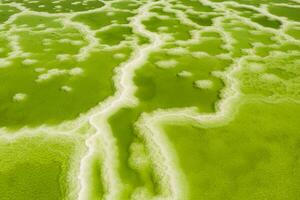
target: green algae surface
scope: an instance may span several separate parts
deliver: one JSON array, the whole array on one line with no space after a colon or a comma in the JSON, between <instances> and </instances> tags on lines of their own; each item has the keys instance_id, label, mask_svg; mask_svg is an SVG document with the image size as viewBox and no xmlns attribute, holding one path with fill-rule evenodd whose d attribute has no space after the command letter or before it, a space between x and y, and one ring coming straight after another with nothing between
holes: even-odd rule
<instances>
[{"instance_id":1,"label":"green algae surface","mask_svg":"<svg viewBox=\"0 0 300 200\"><path fill-rule=\"evenodd\" d=\"M300 2L296 0L129 0L86 0L82 1L62 0L0 0L0 200L150 200L154 199L171 200L217 200L221 199L236 200L270 199L275 200L298 200L300 193L299 148L300 86Z\"/></svg>"}]
</instances>

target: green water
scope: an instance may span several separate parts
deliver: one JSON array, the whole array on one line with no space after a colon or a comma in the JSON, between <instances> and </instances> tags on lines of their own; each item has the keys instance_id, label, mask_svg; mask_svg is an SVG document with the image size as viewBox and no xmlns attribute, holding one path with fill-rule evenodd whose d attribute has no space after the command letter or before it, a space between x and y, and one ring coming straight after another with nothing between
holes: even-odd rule
<instances>
[{"instance_id":1,"label":"green water","mask_svg":"<svg viewBox=\"0 0 300 200\"><path fill-rule=\"evenodd\" d=\"M81 153L77 147L80 143L71 137L53 136L45 138L44 136L39 135L20 138L13 141L1 140L1 145L0 162L1 166L0 173L0 187L1 195L0 199L6 200L11 199L17 200L26 199L40 199L46 200L63 199L68 196L75 199L75 195L72 196L68 194L74 185L69 183L69 182L75 174L71 172L71 167L78 164L78 162L73 162L72 159L77 157L74 155Z\"/></svg>"},{"instance_id":2,"label":"green water","mask_svg":"<svg viewBox=\"0 0 300 200\"><path fill-rule=\"evenodd\" d=\"M31 0L0 0L0 200L47 200L77 199L85 200L147 200L154 199L187 200L209 199L247 200L258 199L297 200L299 195L299 173L298 150L300 83L300 2L296 0L240 0L236 1L218 0L107 0L103 1L91 0L78 1L64 0L53 1Z\"/></svg>"},{"instance_id":3,"label":"green water","mask_svg":"<svg viewBox=\"0 0 300 200\"><path fill-rule=\"evenodd\" d=\"M299 154L299 125L298 121L299 105L287 102L274 104L270 104L254 101L249 101L242 105L239 112L232 121L223 126L209 129L198 126L192 123L178 122L178 124L168 124L164 125L166 133L175 149L180 161L183 172L186 174L189 185L190 195L190 199L281 199L297 199L299 195L299 162L298 158Z\"/></svg>"}]
</instances>

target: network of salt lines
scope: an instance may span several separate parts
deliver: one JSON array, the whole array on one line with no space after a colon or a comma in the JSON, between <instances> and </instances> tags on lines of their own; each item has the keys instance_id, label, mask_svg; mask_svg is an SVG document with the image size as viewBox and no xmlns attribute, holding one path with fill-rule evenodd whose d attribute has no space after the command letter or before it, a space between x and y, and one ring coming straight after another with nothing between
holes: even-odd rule
<instances>
[{"instance_id":1,"label":"network of salt lines","mask_svg":"<svg viewBox=\"0 0 300 200\"><path fill-rule=\"evenodd\" d=\"M245 1L191 1L161 0L127 1L123 0L101 1L88 0L82 1L59 0L55 1L21 0L0 0L0 23L0 38L7 41L0 49L0 70L8 70L17 63L34 70L34 88L60 78L75 79L82 77L87 73L85 68L76 64L90 61L90 57L98 51L107 52L118 62L112 69L114 75L99 74L99 79L107 75L116 89L103 97L97 105L91 106L83 112L79 110L76 118L61 120L53 125L45 123L24 125L17 129L3 126L1 130L1 140L11 142L26 138L44 137L48 138L70 138L78 146L68 173L68 190L65 199L91 199L96 198L92 195L91 166L95 159L100 160L101 176L97 177L102 182L103 192L99 199L166 199L175 200L188 199L189 191L184 174L177 162L176 154L161 127L163 123L175 121L192 121L207 127L213 127L228 123L233 117L241 99L246 97L270 102L287 100L299 103L299 94L293 93L297 88L297 80L284 81L272 74L264 74L261 79L271 83L276 82L285 88L284 92L271 88L273 95L266 96L241 93L241 85L246 84L236 75L246 70L260 72L263 66L258 64L261 58L258 54L259 50L268 47L274 48L266 59L290 58L299 64L300 50L291 45L300 46L299 35L300 21L271 12L268 6L300 9L299 1L274 2L264 1L260 7L249 4ZM196 59L214 59L230 63L222 69L210 69L207 78L194 80L189 88L205 92L215 89L216 96L221 96L208 102L215 105L215 110L211 112L199 112L196 104L178 103L166 108L163 101L151 102L138 97L136 93L141 86L136 81L137 71L147 67L148 61L154 59L156 68L165 72L173 69L183 61L175 59L181 55L189 55ZM114 114L125 108L129 108L138 113L138 118L133 124L138 141L129 145L131 153L127 159L134 171L149 173L143 168L149 167L158 191L150 192L147 185L129 187L121 177L119 168L125 164L119 159L121 148L113 132L110 120ZM14 106L30 100L31 95L24 92L14 91L9 100ZM35 41L34 34L36 34L36 40L41 40L43 51L27 48L31 44L23 42L24 37L32 37ZM187 67L176 74L176 79L187 79L197 73L194 68ZM46 57L56 60L56 65L63 63L72 63L65 68L50 65L36 67L41 61L45 62ZM76 93L76 85L59 85L59 90L65 94ZM250 45L240 42L237 35L242 34L245 29L247 35ZM96 57L90 64L94 66L102 66L102 60ZM69 53L60 50L66 47L71 48ZM224 83L219 88L215 85L219 82ZM124 53L123 48L130 50ZM291 69L294 74L297 69ZM56 35L49 39L49 35ZM144 156L141 151L146 151Z\"/></svg>"}]
</instances>

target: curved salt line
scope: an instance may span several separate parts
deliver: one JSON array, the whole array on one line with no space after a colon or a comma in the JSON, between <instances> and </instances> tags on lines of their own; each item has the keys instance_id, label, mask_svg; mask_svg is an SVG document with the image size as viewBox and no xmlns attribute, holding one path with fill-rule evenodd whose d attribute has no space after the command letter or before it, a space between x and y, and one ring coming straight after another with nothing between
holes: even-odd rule
<instances>
[{"instance_id":1,"label":"curved salt line","mask_svg":"<svg viewBox=\"0 0 300 200\"><path fill-rule=\"evenodd\" d=\"M80 54L76 55L77 59L80 60L88 56L88 52L93 50L92 47L96 48L96 42L94 36L94 31L90 30L86 25L81 25L77 22L71 21L71 18L77 16L78 12L70 14L48 13L33 11L28 10L27 8L18 3L3 4L6 5L11 5L18 8L21 12L11 15L8 20L4 23L0 25L0 29L7 25L11 24L19 17L23 15L36 15L48 17L62 17L63 19L59 21L66 25L70 25L74 24L76 27L78 29L85 34L87 34L87 39L91 43L86 47L82 48ZM81 116L77 119L59 124L61 125L54 126L43 124L36 128L32 128L25 126L18 130L18 133L10 134L11 131L5 127L0 127L0 135L4 135L5 138L11 137L12 139L17 137L21 137L23 132L33 132L43 130L49 130L49 132L54 131L66 132L66 127L71 127L71 130L67 130L67 132L72 132L72 129L79 129L82 123L88 122L88 116L93 113L95 113L99 106L95 107L97 108L92 109L86 114ZM19 47L17 39L13 37L12 38L13 34L8 34L8 37L12 37L11 41L13 50L7 58L8 60L17 57L23 53ZM108 2L102 7L97 9L85 11L80 12L80 14L85 13L93 13L99 11L106 10L106 9L110 10L110 4L113 2ZM116 49L123 46L119 46L109 49Z\"/></svg>"},{"instance_id":2,"label":"curved salt line","mask_svg":"<svg viewBox=\"0 0 300 200\"><path fill-rule=\"evenodd\" d=\"M178 109L163 110L161 111L159 110L149 114L145 114L139 119L137 123L139 129L141 133L146 133L145 137L152 135L147 141L152 141L150 145L152 150L155 151L155 147L161 145L159 149L161 150L157 156L160 154L164 154L163 158L171 158L166 161L169 166L176 166L177 163L173 161L177 159L171 156L176 154L170 152L171 148L166 139L164 135L164 131L159 128L161 124L172 121L173 122L176 120L180 119L183 121L187 120L191 120L201 125L210 127L221 126L231 120L235 113L234 108L238 106L236 104L241 95L239 91L239 85L238 81L234 78L234 74L239 71L241 66L240 64L245 57L242 57L235 62L228 71L223 73L223 79L226 84L225 90L223 90L223 98L217 105L217 112L213 114L200 114L196 112L192 109ZM173 175L169 176L172 178L171 180L173 192L175 195L174 199L185 199L183 194L178 192L183 185L181 185L185 180L178 181L181 177L173 171ZM262 28L262 27L254 23L250 23L256 27ZM227 40L234 41L227 35ZM202 1L209 4L212 3L206 1ZM292 38L286 37L290 40ZM247 19L247 25L249 22Z\"/></svg>"},{"instance_id":3,"label":"curved salt line","mask_svg":"<svg viewBox=\"0 0 300 200\"><path fill-rule=\"evenodd\" d=\"M27 13L30 14L41 14L40 12L33 11L29 11L25 8L21 5L17 3L9 3L12 5L19 8L19 9L24 11L28 11ZM89 11L82 11L82 13L91 13L100 10L104 10L106 6L107 7L109 8L109 3L106 4L106 5L98 9L93 10ZM48 14L50 13L43 13L42 12L42 16L63 16L60 14L54 13ZM11 18L5 23L9 23L15 19L12 19L17 17L15 16L19 14L18 13L11 16ZM205 4L214 6L216 8L214 5L216 4L208 1L201 1ZM70 17L76 16L78 12L72 14L68 14L66 15ZM45 128L48 126L44 125L42 126ZM221 4L225 3L226 4L227 2L224 2ZM235 3L233 2L228 2L229 3ZM4 130L1 132L5 132L5 130L1 129ZM253 21L252 24L254 24ZM29 130L31 129L29 128L28 128ZM247 5L242 5L245 6ZM86 32L88 31L83 31ZM112 3L111 1L110 3ZM23 12L22 14L24 14ZM75 23L77 23L76 21ZM259 28L261 28L260 26Z\"/></svg>"},{"instance_id":4,"label":"curved salt line","mask_svg":"<svg viewBox=\"0 0 300 200\"><path fill-rule=\"evenodd\" d=\"M90 117L90 123L97 129L97 133L88 139L87 144L90 150L88 154L82 159L80 180L83 181L85 176L84 171L88 166L88 161L97 146L94 146L93 140L98 137L102 139L104 144L103 148L106 155L104 156L103 171L106 176L106 183L109 190L104 199L117 199L121 192L122 188L120 177L117 174L117 170L118 162L116 146L113 136L107 121L111 114L120 108L127 105L137 105L137 100L133 97L134 87L133 80L134 71L146 61L149 53L159 48L163 42L157 35L150 32L145 29L141 22L145 18L147 18L147 11L151 5L156 4L151 2L142 6L139 10L138 14L131 23L133 30L151 39L151 44L145 47L137 48L133 56L129 61L119 68L114 79L116 85L117 91L116 95L108 99L103 105L99 112ZM83 185L79 195L79 199L84 199L87 185Z\"/></svg>"}]
</instances>

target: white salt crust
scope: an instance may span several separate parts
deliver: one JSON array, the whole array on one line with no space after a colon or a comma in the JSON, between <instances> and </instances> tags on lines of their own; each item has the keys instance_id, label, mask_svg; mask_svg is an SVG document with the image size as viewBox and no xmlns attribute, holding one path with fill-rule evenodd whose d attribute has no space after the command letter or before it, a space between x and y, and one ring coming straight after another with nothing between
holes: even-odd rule
<instances>
[{"instance_id":1,"label":"white salt crust","mask_svg":"<svg viewBox=\"0 0 300 200\"><path fill-rule=\"evenodd\" d=\"M117 170L118 164L117 146L106 120L116 111L124 106L135 106L139 102L134 96L135 86L133 82L134 71L145 63L150 53L160 49L165 42L174 42L174 38L168 33L159 34L148 31L141 22L156 14L150 13L150 9L157 5L163 5L165 10L174 13L181 23L190 25L196 30L200 28L204 30L209 28L201 27L190 20L184 11L171 8L169 1L147 1L138 11L137 15L132 18L129 25L138 33L150 39L151 43L143 47L133 44L135 51L133 55L115 71L114 81L118 92L87 114L84 118L89 120L91 125L96 129L96 133L90 136L86 141L88 152L82 158L78 180L73 178L74 183L78 181L80 186L75 187L73 197L79 193L79 199L87 199L89 185L88 168L95 152L101 151L103 155L103 164L102 168L104 176L102 178L106 189L105 199L111 200L118 199L124 186ZM240 95L239 88L239 82L233 75L240 70L244 58L235 59L231 67L224 72L216 72L215 75L223 79L226 86L222 94L222 99L217 106L217 112L213 114L200 114L190 109L157 110L152 113L142 116L137 123L140 134L144 139L150 151L150 157L154 163L157 176L161 176L161 181L165 186L163 190L165 195L156 199L164 199L177 200L186 199L188 190L186 184L176 160L176 155L164 134L160 128L160 124L172 120L193 120L206 126L213 126L225 123L233 114L233 107ZM13 32L18 28L31 29L25 24L19 27L14 26L13 21L22 15L31 14L60 17L64 26L72 26L79 30L88 44L81 48L77 55L62 54L57 56L57 60L64 61L70 59L85 60L91 53L101 46L95 36L96 31L92 30L85 24L72 21L71 19L78 14L89 13L106 10L113 10L111 6L114 1L108 2L104 1L105 6L94 10L69 13L62 13L54 14L32 11L17 2L8 4L20 10L22 12L12 15L5 23L0 25L0 31L4 26L11 25L11 30L7 33L7 37L10 41L10 46L12 50L7 58L0 60L0 69L8 67L12 64L12 58L25 57L30 60L31 56L20 48L19 39ZM282 28L278 30L263 27L247 19L228 12L225 5L240 5L236 2L223 2L214 3L207 0L202 0L202 4L212 6L215 10L222 11L227 18L236 18L257 29L275 33L275 39L281 42L290 41L299 44L295 39L284 33L285 28L298 23L289 21L285 18L276 16L269 13L266 6L256 7L248 5L243 5L282 22ZM78 69L69 70L56 68L47 71L42 66L34 69L38 74L37 80L47 80L60 75L81 75L82 71ZM47 132L47 134L56 133L60 127L48 127L44 125L33 130L27 127L20 130L12 136L6 129L1 129L1 136L11 138L22 137L29 132L34 133L40 131ZM226 43L225 48L231 49L231 46L234 42L232 38L222 27L220 18L215 18L212 28L221 34ZM153 198L142 187L133 194L134 199ZM168 54L177 55L189 54L188 49L181 47L168 49ZM260 77L266 81L278 81L278 77L271 74L264 74ZM12 99L17 102L22 102L27 98L26 94L18 93ZM181 42L177 44L191 44L200 39L195 34L191 40ZM263 72L263 68L255 65L249 67L254 72ZM159 63L164 68L177 66L171 62ZM71 41L66 41L76 46L85 45L82 41ZM83 118L79 118L79 122L72 126L74 130L84 122ZM85 5L87 1L73 1L73 5ZM202 80L201 88L207 88L211 84ZM178 76L189 77L189 72L179 72ZM108 16L113 17L118 10L107 12ZM196 12L192 9L183 6L184 10L191 13ZM73 131L61 131L61 134L68 134L73 135ZM196 57L207 56L201 52L193 55ZM167 28L161 27L159 31L168 32ZM144 161L136 158L137 166ZM44 45L51 45L51 40L46 40ZM69 86L62 86L62 90L70 90ZM35 63L26 60L25 65L30 65ZM250 55L255 53L251 50L244 51ZM56 31L52 28L47 28L43 31ZM61 5L56 5L54 9L62 9ZM46 26L41 24L36 27L42 29ZM230 54L226 54L221 56L230 58ZM115 59L121 59L121 56L116 56ZM53 1L54 5L61 1ZM65 122L61 126L65 128Z\"/></svg>"}]
</instances>

